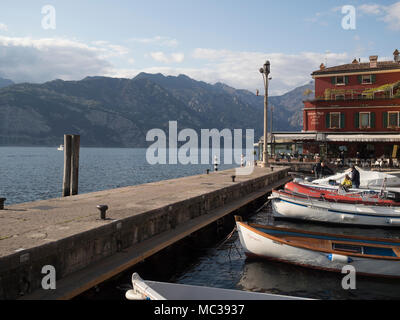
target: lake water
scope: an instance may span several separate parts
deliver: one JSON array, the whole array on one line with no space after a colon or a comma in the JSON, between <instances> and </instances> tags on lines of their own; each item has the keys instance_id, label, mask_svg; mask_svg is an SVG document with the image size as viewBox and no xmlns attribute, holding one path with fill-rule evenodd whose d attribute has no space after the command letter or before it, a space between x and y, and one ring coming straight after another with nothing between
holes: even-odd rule
<instances>
[{"instance_id":1,"label":"lake water","mask_svg":"<svg viewBox=\"0 0 400 320\"><path fill-rule=\"evenodd\" d=\"M194 164L184 165L180 164L172 165L150 165L146 159L146 149L90 148L80 148L79 194L146 183L205 173L206 169L212 169L212 159L209 165ZM0 197L7 198L6 204L12 204L60 197L62 190L63 169L64 153L56 148L26 147L0 147ZM218 166L220 170L237 167L237 165L223 164ZM223 153L221 153L221 162L223 162Z\"/></svg>"},{"instance_id":2,"label":"lake water","mask_svg":"<svg viewBox=\"0 0 400 320\"><path fill-rule=\"evenodd\" d=\"M400 280L378 279L357 277L357 290L343 290L340 284L344 275L308 269L276 262L247 260L244 255L236 231L232 237L221 245L206 249L202 248L189 260L182 270L178 270L168 281L172 282L226 288L300 296L319 299L400 299ZM83 193L144 183L204 173L206 169L210 169L213 165L148 165L145 156L146 149L117 149L81 148L80 163L79 192ZM54 148L34 148L0 147L0 197L6 197L8 204L60 197L63 171L63 153ZM389 229L342 227L333 227L297 222L274 221L270 207L266 208L251 217L250 220L258 223L280 225L317 231L394 238L400 238L400 231ZM106 286L101 292L89 296L90 299L124 299L124 293L130 285L130 275L128 274ZM146 279L157 280L157 275L146 274ZM221 165L221 170L230 168L234 165Z\"/></svg>"}]
</instances>

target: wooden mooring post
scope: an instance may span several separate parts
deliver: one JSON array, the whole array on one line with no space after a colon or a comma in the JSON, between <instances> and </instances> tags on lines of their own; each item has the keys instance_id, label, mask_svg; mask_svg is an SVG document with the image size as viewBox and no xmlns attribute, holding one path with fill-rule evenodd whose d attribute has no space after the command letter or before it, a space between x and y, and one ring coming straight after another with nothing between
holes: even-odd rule
<instances>
[{"instance_id":1,"label":"wooden mooring post","mask_svg":"<svg viewBox=\"0 0 400 320\"><path fill-rule=\"evenodd\" d=\"M64 135L64 168L63 183L62 196L65 197L78 194L79 170L79 159L80 139L80 135Z\"/></svg>"},{"instance_id":2,"label":"wooden mooring post","mask_svg":"<svg viewBox=\"0 0 400 320\"><path fill-rule=\"evenodd\" d=\"M78 135L72 135L72 149L71 170L71 195L76 195L78 194L79 174L79 162L80 140L80 136Z\"/></svg>"}]
</instances>

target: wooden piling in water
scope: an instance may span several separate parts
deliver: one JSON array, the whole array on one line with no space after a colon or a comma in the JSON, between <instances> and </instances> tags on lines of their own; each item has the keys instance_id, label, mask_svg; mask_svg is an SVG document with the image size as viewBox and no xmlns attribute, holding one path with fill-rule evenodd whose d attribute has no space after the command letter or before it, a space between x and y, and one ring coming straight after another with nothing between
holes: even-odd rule
<instances>
[{"instance_id":1,"label":"wooden piling in water","mask_svg":"<svg viewBox=\"0 0 400 320\"><path fill-rule=\"evenodd\" d=\"M79 174L79 163L80 141L80 135L72 135L72 149L71 170L71 195L76 195L78 194Z\"/></svg>"},{"instance_id":2,"label":"wooden piling in water","mask_svg":"<svg viewBox=\"0 0 400 320\"><path fill-rule=\"evenodd\" d=\"M64 135L64 168L63 181L62 196L65 197L70 196L71 184L71 157L72 153L71 146L72 139L71 135Z\"/></svg>"}]
</instances>

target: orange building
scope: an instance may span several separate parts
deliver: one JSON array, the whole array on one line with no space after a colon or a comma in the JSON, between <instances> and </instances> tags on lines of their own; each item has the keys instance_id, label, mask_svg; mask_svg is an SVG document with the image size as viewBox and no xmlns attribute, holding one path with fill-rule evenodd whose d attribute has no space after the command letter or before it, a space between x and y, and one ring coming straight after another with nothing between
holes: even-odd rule
<instances>
[{"instance_id":1,"label":"orange building","mask_svg":"<svg viewBox=\"0 0 400 320\"><path fill-rule=\"evenodd\" d=\"M378 56L371 56L369 62L361 63L355 59L352 63L331 67L326 67L322 63L319 70L313 72L312 76L315 81L315 98L304 102L303 117L303 134L307 134L308 139L302 139L303 145L303 153L318 153L330 157L338 156L342 150L348 157L373 158L384 157L388 158L397 156L397 150L396 143L400 144L400 62L399 51L395 49L393 61L378 61Z\"/></svg>"}]
</instances>

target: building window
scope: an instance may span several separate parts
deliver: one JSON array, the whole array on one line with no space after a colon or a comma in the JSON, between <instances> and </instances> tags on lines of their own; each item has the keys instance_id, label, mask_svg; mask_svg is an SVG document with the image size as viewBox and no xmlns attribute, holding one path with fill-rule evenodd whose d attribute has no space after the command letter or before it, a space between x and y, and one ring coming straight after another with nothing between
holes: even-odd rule
<instances>
[{"instance_id":1,"label":"building window","mask_svg":"<svg viewBox=\"0 0 400 320\"><path fill-rule=\"evenodd\" d=\"M399 127L399 112L390 112L389 110L388 115L388 127Z\"/></svg>"},{"instance_id":2,"label":"building window","mask_svg":"<svg viewBox=\"0 0 400 320\"><path fill-rule=\"evenodd\" d=\"M337 76L336 79L336 85L345 85L345 77L343 76Z\"/></svg>"},{"instance_id":3,"label":"building window","mask_svg":"<svg viewBox=\"0 0 400 320\"><path fill-rule=\"evenodd\" d=\"M372 76L370 75L363 75L362 78L362 84L371 84L372 82Z\"/></svg>"},{"instance_id":4,"label":"building window","mask_svg":"<svg viewBox=\"0 0 400 320\"><path fill-rule=\"evenodd\" d=\"M331 83L334 85L347 85L349 82L349 77L347 76L335 76L331 77Z\"/></svg>"},{"instance_id":5,"label":"building window","mask_svg":"<svg viewBox=\"0 0 400 320\"><path fill-rule=\"evenodd\" d=\"M370 112L360 112L360 128L370 128Z\"/></svg>"},{"instance_id":6,"label":"building window","mask_svg":"<svg viewBox=\"0 0 400 320\"><path fill-rule=\"evenodd\" d=\"M330 128L332 129L336 128L340 128L340 113L338 112L331 112L330 115Z\"/></svg>"}]
</instances>

